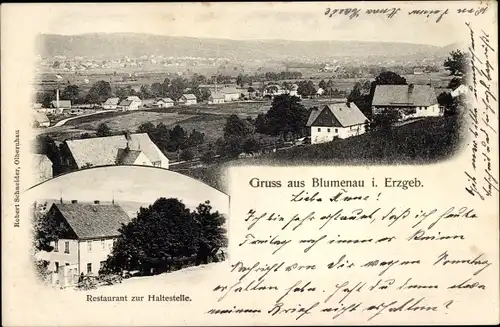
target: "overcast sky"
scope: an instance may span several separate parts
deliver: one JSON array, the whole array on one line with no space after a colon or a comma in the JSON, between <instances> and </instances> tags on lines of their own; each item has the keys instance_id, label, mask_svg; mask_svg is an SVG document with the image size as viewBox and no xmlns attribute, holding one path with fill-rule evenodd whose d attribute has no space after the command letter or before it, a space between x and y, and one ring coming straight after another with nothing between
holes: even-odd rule
<instances>
[{"instance_id":1,"label":"overcast sky","mask_svg":"<svg viewBox=\"0 0 500 327\"><path fill-rule=\"evenodd\" d=\"M478 8L478 2L416 2L410 3L398 2L304 3L214 3L210 4L190 3L160 4L79 4L75 5L61 4L43 4L38 7L31 5L32 15L25 15L38 32L58 34L75 34L105 32L109 33L122 32L150 33L164 35L211 38L246 39L326 40L392 41L439 45L445 45L468 38L468 30L464 24L465 20L485 18L472 15L459 17L456 13L456 8L461 7ZM449 13L445 15L439 23L435 22L439 15L423 16L409 16L408 11L412 9L444 9L449 8ZM358 18L352 19L345 15L325 16L325 12L328 7L333 8L357 8L363 10ZM402 8L391 20L384 15L368 16L362 12L369 8Z\"/></svg>"}]
</instances>

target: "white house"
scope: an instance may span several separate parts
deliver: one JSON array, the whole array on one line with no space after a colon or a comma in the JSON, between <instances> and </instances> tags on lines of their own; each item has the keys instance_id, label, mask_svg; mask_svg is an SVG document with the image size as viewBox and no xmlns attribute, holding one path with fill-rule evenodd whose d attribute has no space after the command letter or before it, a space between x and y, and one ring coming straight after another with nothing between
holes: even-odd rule
<instances>
[{"instance_id":1,"label":"white house","mask_svg":"<svg viewBox=\"0 0 500 327\"><path fill-rule=\"evenodd\" d=\"M154 103L154 106L160 108L164 108L173 107L174 105L174 101L170 98L158 98L160 99L156 99Z\"/></svg>"},{"instance_id":2,"label":"white house","mask_svg":"<svg viewBox=\"0 0 500 327\"><path fill-rule=\"evenodd\" d=\"M65 160L64 165L76 169L95 166L114 165L138 165L153 166L169 169L169 160L156 145L152 142L147 133L136 133L134 134L129 134L83 139L67 140L65 142L68 152L64 156Z\"/></svg>"},{"instance_id":3,"label":"white house","mask_svg":"<svg viewBox=\"0 0 500 327\"><path fill-rule=\"evenodd\" d=\"M463 85L460 85L454 90L450 93L453 98L457 97L468 92L468 90L467 86Z\"/></svg>"},{"instance_id":4,"label":"white house","mask_svg":"<svg viewBox=\"0 0 500 327\"><path fill-rule=\"evenodd\" d=\"M69 203L53 203L47 213L47 219L51 219L57 227L58 240L50 243L54 250L48 252L42 251L37 258L49 261L48 271L52 271L52 283L63 287L76 285L80 275L98 275L99 271L103 266L119 234L119 228L131 220L122 207L116 204L100 204L98 200L92 204L80 203L74 200Z\"/></svg>"},{"instance_id":5,"label":"white house","mask_svg":"<svg viewBox=\"0 0 500 327\"><path fill-rule=\"evenodd\" d=\"M372 114L376 115L388 110L396 110L400 112L402 119L421 117L431 117L442 116L445 110L439 106L434 87L427 85L417 85L411 84L409 85L377 85L375 89L374 96L372 102Z\"/></svg>"},{"instance_id":6,"label":"white house","mask_svg":"<svg viewBox=\"0 0 500 327\"><path fill-rule=\"evenodd\" d=\"M125 111L138 110L142 103L141 99L136 96L130 96L123 100L119 103L117 108L123 111Z\"/></svg>"},{"instance_id":7,"label":"white house","mask_svg":"<svg viewBox=\"0 0 500 327\"><path fill-rule=\"evenodd\" d=\"M331 141L336 138L343 139L365 133L365 125L368 120L365 116L354 103L338 103L334 104L325 105L322 109L312 108L306 127L310 127L311 137L311 144L323 143Z\"/></svg>"},{"instance_id":8,"label":"white house","mask_svg":"<svg viewBox=\"0 0 500 327\"><path fill-rule=\"evenodd\" d=\"M210 104L218 104L223 103L225 102L225 98L224 94L218 92L210 95L208 102Z\"/></svg>"},{"instance_id":9,"label":"white house","mask_svg":"<svg viewBox=\"0 0 500 327\"><path fill-rule=\"evenodd\" d=\"M103 104L103 109L108 110L112 110L117 109L119 102L119 98L117 97L111 97L113 98L108 98Z\"/></svg>"},{"instance_id":10,"label":"white house","mask_svg":"<svg viewBox=\"0 0 500 327\"><path fill-rule=\"evenodd\" d=\"M222 88L221 92L224 96L224 101L227 102L239 100L241 96L241 93L237 88L233 87Z\"/></svg>"},{"instance_id":11,"label":"white house","mask_svg":"<svg viewBox=\"0 0 500 327\"><path fill-rule=\"evenodd\" d=\"M179 99L179 103L183 105L192 105L197 103L197 100L195 95L193 94L183 94L181 98Z\"/></svg>"}]
</instances>

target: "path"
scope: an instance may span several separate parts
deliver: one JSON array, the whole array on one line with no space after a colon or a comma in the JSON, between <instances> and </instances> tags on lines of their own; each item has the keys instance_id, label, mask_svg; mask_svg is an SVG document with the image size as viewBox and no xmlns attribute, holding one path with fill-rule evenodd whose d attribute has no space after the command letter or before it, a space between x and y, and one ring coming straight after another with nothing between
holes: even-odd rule
<instances>
[{"instance_id":1,"label":"path","mask_svg":"<svg viewBox=\"0 0 500 327\"><path fill-rule=\"evenodd\" d=\"M61 120L51 127L57 127L62 126L69 121L83 117L99 114L105 112L110 112L119 111L117 110L100 110L102 111L97 111L92 113L79 115Z\"/></svg>"}]
</instances>

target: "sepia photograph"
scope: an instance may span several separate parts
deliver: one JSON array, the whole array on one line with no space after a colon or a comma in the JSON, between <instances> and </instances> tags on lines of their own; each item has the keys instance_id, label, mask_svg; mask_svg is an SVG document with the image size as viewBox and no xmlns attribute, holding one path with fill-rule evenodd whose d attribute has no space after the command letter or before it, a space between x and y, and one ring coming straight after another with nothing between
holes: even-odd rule
<instances>
[{"instance_id":1,"label":"sepia photograph","mask_svg":"<svg viewBox=\"0 0 500 327\"><path fill-rule=\"evenodd\" d=\"M32 257L35 276L42 285L65 290L90 290L112 285L115 292L122 287L144 287L179 279L187 280L197 275L201 277L216 273L217 265L227 257L227 220L229 199L227 195L189 177L156 167L140 167L132 165L116 166L112 165L87 169L62 175L40 184L26 192L25 196L32 200L32 226L33 234Z\"/></svg>"},{"instance_id":2,"label":"sepia photograph","mask_svg":"<svg viewBox=\"0 0 500 327\"><path fill-rule=\"evenodd\" d=\"M80 3L1 4L2 77L2 270L3 326L38 326L355 325L499 324L499 297L498 128L498 9L495 1L369 1L296 2Z\"/></svg>"},{"instance_id":3,"label":"sepia photograph","mask_svg":"<svg viewBox=\"0 0 500 327\"><path fill-rule=\"evenodd\" d=\"M463 34L426 35L425 39L419 33L403 33L398 29L388 29L385 22L374 21L375 26L384 26L384 32L377 41L369 41L366 34L357 28L342 31L342 37L325 40L305 40L292 34L272 34L260 27L252 39L233 33L235 39L209 38L192 28L187 36L171 35L151 29L150 33L112 33L105 27L84 33L58 34L40 33L36 39L36 76L33 82L33 103L34 151L38 162L53 163L52 176L93 166L129 164L161 167L199 179L221 190L225 187L220 181L221 167L236 165L401 164L425 164L449 159L459 150L463 137L461 119L467 109L466 96L470 57ZM286 16L276 15L276 22L288 23ZM312 36L315 30L304 25Z\"/></svg>"}]
</instances>

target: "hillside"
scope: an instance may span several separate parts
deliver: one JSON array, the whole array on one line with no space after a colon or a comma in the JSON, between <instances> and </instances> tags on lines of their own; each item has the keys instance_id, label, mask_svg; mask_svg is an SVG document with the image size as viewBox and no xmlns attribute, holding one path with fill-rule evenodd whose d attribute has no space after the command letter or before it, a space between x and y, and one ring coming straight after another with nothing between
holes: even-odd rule
<instances>
[{"instance_id":1,"label":"hillside","mask_svg":"<svg viewBox=\"0 0 500 327\"><path fill-rule=\"evenodd\" d=\"M429 118L392 129L392 134L387 134L380 131L375 131L358 136L343 140L337 140L332 142L288 149L269 155L250 160L245 160L245 164L301 165L336 164L365 165L382 164L426 164L446 159L452 156L457 150L461 140L460 124L458 117L451 117Z\"/></svg>"},{"instance_id":2,"label":"hillside","mask_svg":"<svg viewBox=\"0 0 500 327\"><path fill-rule=\"evenodd\" d=\"M426 45L406 43L384 42L334 41L298 41L276 40L240 40L218 39L204 39L128 33L115 33L111 34L98 33L94 34L71 35L57 35L41 34L37 37L36 46L39 55L50 58L59 55L70 57L79 56L107 59L126 56L133 57L149 54L178 57L186 56L195 57L218 57L234 59L283 60L291 60L314 57L321 58L349 56L350 57L388 57L413 55L418 56L434 55L444 53L441 47Z\"/></svg>"}]
</instances>

